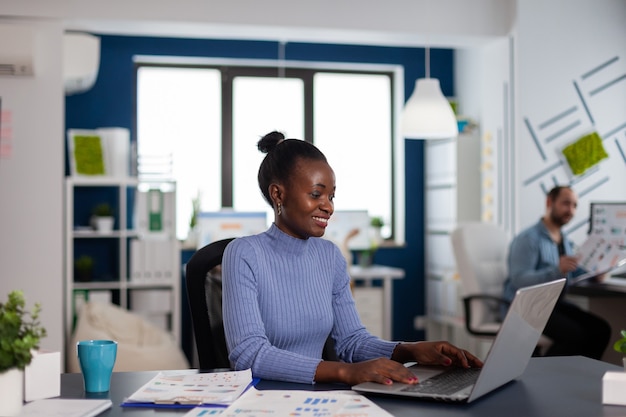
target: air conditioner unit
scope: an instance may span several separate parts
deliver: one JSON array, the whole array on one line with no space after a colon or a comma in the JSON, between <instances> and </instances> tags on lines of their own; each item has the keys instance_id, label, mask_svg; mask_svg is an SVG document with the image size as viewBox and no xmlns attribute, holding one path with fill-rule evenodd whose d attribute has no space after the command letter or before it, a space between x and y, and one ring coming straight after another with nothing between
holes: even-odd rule
<instances>
[{"instance_id":1,"label":"air conditioner unit","mask_svg":"<svg viewBox=\"0 0 626 417\"><path fill-rule=\"evenodd\" d=\"M93 87L97 78L100 62L100 38L93 35L81 33L64 33L63 44L63 69L64 87L66 95L70 95L84 92Z\"/></svg>"},{"instance_id":2,"label":"air conditioner unit","mask_svg":"<svg viewBox=\"0 0 626 417\"><path fill-rule=\"evenodd\" d=\"M33 65L33 38L32 29L26 26L11 24L0 24L0 76L32 76L34 72Z\"/></svg>"},{"instance_id":3,"label":"air conditioner unit","mask_svg":"<svg viewBox=\"0 0 626 417\"><path fill-rule=\"evenodd\" d=\"M33 68L31 60L26 58L12 57L2 57L0 60L0 76L26 76L33 75Z\"/></svg>"}]
</instances>

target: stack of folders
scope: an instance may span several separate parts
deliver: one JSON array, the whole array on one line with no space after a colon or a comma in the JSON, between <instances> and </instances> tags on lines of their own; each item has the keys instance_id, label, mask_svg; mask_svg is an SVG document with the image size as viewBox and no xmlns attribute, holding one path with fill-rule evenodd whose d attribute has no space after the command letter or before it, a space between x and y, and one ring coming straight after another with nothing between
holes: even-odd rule
<instances>
[{"instance_id":1,"label":"stack of folders","mask_svg":"<svg viewBox=\"0 0 626 417\"><path fill-rule=\"evenodd\" d=\"M171 283L173 279L175 270L174 259L172 244L171 240L153 239L132 239L130 242L130 280L139 283Z\"/></svg>"}]
</instances>

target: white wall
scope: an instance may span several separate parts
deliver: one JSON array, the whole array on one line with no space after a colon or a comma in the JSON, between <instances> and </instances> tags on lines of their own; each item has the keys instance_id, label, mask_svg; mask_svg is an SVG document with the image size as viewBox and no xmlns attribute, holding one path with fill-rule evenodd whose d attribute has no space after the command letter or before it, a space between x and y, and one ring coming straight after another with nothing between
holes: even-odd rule
<instances>
[{"instance_id":1,"label":"white wall","mask_svg":"<svg viewBox=\"0 0 626 417\"><path fill-rule=\"evenodd\" d=\"M482 46L457 50L455 56L455 83L461 114L477 122L480 137L481 159L476 171L479 177L481 197L480 218L484 221L496 223L509 230L512 216L516 206L507 198L500 198L511 185L511 177L508 169L512 155L508 150L512 142L512 105L514 94L511 80L512 76L511 39L507 37L502 37Z\"/></svg>"},{"instance_id":2,"label":"white wall","mask_svg":"<svg viewBox=\"0 0 626 417\"><path fill-rule=\"evenodd\" d=\"M514 227L518 230L536 222L544 212L545 202L541 187L551 188L555 183L567 183L571 178L564 166L548 169L560 161L559 152L562 147L594 128L602 137L609 159L600 163L599 168L575 182L573 186L580 196L578 213L568 227L575 241L581 243L586 232L586 226L571 231L588 218L589 201L626 201L626 161L617 146L626 152L626 79L618 79L626 74L626 2L622 0L554 0L547 2L540 0L525 0L518 3L518 18L515 36L516 85L515 148L514 197L518 204ZM592 96L591 90L614 80L619 80L607 89ZM571 110L571 113L542 128L542 124ZM536 145L525 121L531 126L540 145ZM605 63L610 63L590 76L584 76ZM544 160L539 149L546 155Z\"/></svg>"},{"instance_id":3,"label":"white wall","mask_svg":"<svg viewBox=\"0 0 626 417\"><path fill-rule=\"evenodd\" d=\"M42 342L42 347L62 351L63 347L63 201L63 99L61 67L62 29L60 24L23 22L18 25L0 24L0 58L13 51L16 43L33 58L34 76L20 77L0 76L0 94L4 117L2 128L10 128L10 132L5 131L3 142L10 143L11 148L0 157L0 296L4 302L10 290L23 289L29 308L37 301L42 304L42 322L49 334Z\"/></svg>"}]
</instances>

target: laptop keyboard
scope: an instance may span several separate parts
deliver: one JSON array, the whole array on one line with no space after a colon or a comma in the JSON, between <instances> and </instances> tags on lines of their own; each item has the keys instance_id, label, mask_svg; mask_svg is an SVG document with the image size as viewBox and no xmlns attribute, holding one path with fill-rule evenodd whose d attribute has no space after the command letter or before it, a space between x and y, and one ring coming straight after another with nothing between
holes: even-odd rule
<instances>
[{"instance_id":1,"label":"laptop keyboard","mask_svg":"<svg viewBox=\"0 0 626 417\"><path fill-rule=\"evenodd\" d=\"M481 370L480 368L460 368L456 367L450 369L435 376L420 382L420 383L403 388L402 391L409 392L415 392L429 394L446 395L450 395L474 384Z\"/></svg>"}]
</instances>

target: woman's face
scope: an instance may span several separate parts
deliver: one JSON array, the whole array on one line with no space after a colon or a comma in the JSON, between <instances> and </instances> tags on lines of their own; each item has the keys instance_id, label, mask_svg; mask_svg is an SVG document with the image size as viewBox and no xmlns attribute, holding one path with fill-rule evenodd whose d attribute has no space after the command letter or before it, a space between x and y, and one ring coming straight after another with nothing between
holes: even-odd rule
<instances>
[{"instance_id":1,"label":"woman's face","mask_svg":"<svg viewBox=\"0 0 626 417\"><path fill-rule=\"evenodd\" d=\"M304 239L323 236L329 220L334 210L335 178L334 172L327 162L307 159L299 159L290 180L279 187L282 192L276 195L275 203L281 203L281 214L276 216L275 223L282 231L296 238Z\"/></svg>"}]
</instances>

